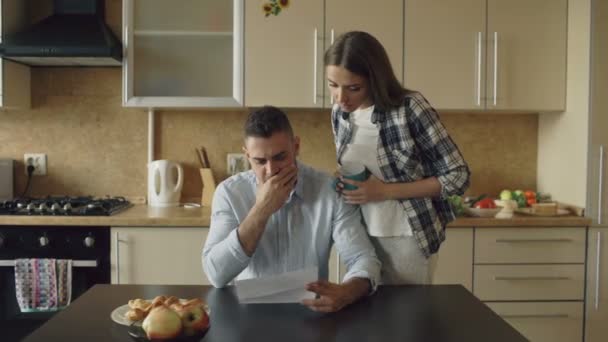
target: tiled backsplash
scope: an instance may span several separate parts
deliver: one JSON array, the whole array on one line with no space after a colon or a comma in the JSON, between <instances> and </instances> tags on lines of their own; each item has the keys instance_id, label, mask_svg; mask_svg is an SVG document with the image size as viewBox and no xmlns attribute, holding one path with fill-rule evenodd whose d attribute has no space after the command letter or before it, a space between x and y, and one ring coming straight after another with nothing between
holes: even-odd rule
<instances>
[{"instance_id":1,"label":"tiled backsplash","mask_svg":"<svg viewBox=\"0 0 608 342\"><path fill-rule=\"evenodd\" d=\"M32 109L24 111L0 111L0 157L17 159L15 193L20 194L24 190L26 178L23 171L23 152L39 152L48 154L48 175L34 178L30 190L32 195L74 194L146 196L147 130L147 111L121 107L121 72L119 68L32 68ZM498 114L449 114L442 114L442 119L470 165L472 172L472 183L469 194L485 193L494 194L504 187L535 188L536 182L537 137L538 115ZM173 159L185 167L183 198L199 198L202 189L194 146L206 146L215 176L220 180L226 177L226 153L242 151L242 126L247 114L246 110L210 111L176 110L157 112L155 132L155 159ZM288 110L295 131L301 138L301 161L329 172L335 169L335 151L330 127L329 110Z\"/></svg>"}]
</instances>

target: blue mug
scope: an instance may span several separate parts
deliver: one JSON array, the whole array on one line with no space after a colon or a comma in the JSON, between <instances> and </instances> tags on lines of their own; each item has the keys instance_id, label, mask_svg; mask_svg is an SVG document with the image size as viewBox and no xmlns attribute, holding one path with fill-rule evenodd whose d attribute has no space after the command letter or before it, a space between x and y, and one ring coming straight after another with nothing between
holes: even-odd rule
<instances>
[{"instance_id":1,"label":"blue mug","mask_svg":"<svg viewBox=\"0 0 608 342\"><path fill-rule=\"evenodd\" d=\"M362 165L355 165L357 166L349 165L343 165L341 168L341 173L343 178L361 182L366 180L369 176L368 170ZM359 188L353 185L341 182L339 178L336 178L332 183L332 188L336 190L336 186L340 183L344 185L344 190L355 190ZM356 172L352 172L353 169Z\"/></svg>"}]
</instances>

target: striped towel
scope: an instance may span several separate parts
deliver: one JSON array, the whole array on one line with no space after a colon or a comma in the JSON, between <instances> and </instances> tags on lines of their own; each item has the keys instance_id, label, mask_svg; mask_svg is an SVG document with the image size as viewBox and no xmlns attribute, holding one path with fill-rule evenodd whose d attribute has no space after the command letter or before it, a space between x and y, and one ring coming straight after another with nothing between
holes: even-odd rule
<instances>
[{"instance_id":1,"label":"striped towel","mask_svg":"<svg viewBox=\"0 0 608 342\"><path fill-rule=\"evenodd\" d=\"M16 295L18 303L22 312L56 311L65 307L70 304L71 300L72 270L72 260L44 259L17 259L15 262L15 277Z\"/></svg>"}]
</instances>

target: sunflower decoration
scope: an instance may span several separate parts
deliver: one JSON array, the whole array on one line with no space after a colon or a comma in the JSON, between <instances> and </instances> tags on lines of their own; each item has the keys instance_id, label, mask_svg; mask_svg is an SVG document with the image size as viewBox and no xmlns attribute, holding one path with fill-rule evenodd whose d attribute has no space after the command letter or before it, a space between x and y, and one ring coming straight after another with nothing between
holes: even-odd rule
<instances>
[{"instance_id":1,"label":"sunflower decoration","mask_svg":"<svg viewBox=\"0 0 608 342\"><path fill-rule=\"evenodd\" d=\"M263 4L262 8L266 18L267 17L271 15L271 14L276 16L283 10L289 7L290 3L290 0L270 0L270 1L264 4Z\"/></svg>"}]
</instances>

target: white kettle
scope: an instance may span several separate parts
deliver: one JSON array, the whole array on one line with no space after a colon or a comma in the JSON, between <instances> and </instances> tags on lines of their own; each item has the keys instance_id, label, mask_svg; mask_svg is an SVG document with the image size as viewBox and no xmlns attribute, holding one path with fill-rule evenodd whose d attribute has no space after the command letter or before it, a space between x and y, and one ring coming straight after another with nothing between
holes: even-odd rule
<instances>
[{"instance_id":1,"label":"white kettle","mask_svg":"<svg viewBox=\"0 0 608 342\"><path fill-rule=\"evenodd\" d=\"M158 160L148 163L148 202L151 207L171 207L178 206L180 202L180 198L183 184L183 168L178 163L168 160Z\"/></svg>"}]
</instances>

